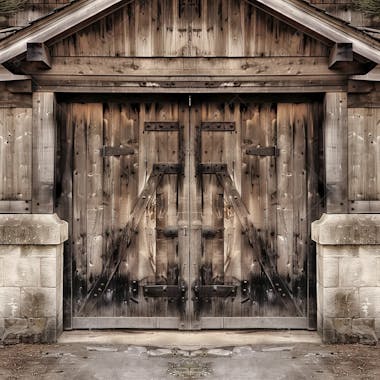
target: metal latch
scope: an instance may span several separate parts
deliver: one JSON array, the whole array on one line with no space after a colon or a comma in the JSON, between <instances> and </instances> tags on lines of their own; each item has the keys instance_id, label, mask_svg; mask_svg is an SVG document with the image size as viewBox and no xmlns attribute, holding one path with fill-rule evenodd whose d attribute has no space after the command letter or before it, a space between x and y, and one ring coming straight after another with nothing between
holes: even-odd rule
<instances>
[{"instance_id":1,"label":"metal latch","mask_svg":"<svg viewBox=\"0 0 380 380\"><path fill-rule=\"evenodd\" d=\"M169 302L173 303L174 302L180 301L181 303L185 303L187 299L187 287L186 283L182 281L177 285L165 285L167 284L159 285L143 285L143 296L146 298L167 298Z\"/></svg>"}]
</instances>

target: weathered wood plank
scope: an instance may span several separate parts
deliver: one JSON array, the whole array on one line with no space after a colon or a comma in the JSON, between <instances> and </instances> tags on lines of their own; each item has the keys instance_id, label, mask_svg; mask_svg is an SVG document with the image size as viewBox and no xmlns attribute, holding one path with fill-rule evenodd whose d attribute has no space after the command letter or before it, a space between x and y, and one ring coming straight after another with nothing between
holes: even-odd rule
<instances>
[{"instance_id":1,"label":"weathered wood plank","mask_svg":"<svg viewBox=\"0 0 380 380\"><path fill-rule=\"evenodd\" d=\"M303 94L347 91L347 83L344 77L327 78L312 76L314 77L299 77L277 78L273 80L263 77L261 79L247 82L243 81L232 82L234 78L225 82L226 77L221 81L214 77L215 81L188 81L176 82L170 81L170 84L176 84L168 86L168 81L150 82L144 82L138 81L132 82L123 80L112 81L108 77L106 81L102 78L95 80L83 78L83 83L79 81L71 81L70 78L56 78L44 79L39 76L35 79L39 81L41 91L51 91L63 93L78 93L137 94L188 94L190 89L192 94L244 94L248 93L263 94L292 94L296 93ZM6 102L7 106L12 106L13 103ZM145 78L150 80L155 78ZM380 104L379 102L371 104ZM169 78L173 80L176 78Z\"/></svg>"},{"instance_id":2,"label":"weathered wood plank","mask_svg":"<svg viewBox=\"0 0 380 380\"><path fill-rule=\"evenodd\" d=\"M72 232L73 266L75 270L73 274L73 296L76 301L73 305L73 316L78 315L78 311L81 307L84 299L87 293L87 263L88 259L87 252L87 190L87 130L89 123L89 105L74 103L72 107L73 143L73 178L72 182L73 196L73 221Z\"/></svg>"},{"instance_id":3,"label":"weathered wood plank","mask_svg":"<svg viewBox=\"0 0 380 380\"><path fill-rule=\"evenodd\" d=\"M0 110L0 147L1 171L2 175L0 179L0 200L31 200L32 174L32 110L28 108L6 108Z\"/></svg>"},{"instance_id":4,"label":"weathered wood plank","mask_svg":"<svg viewBox=\"0 0 380 380\"><path fill-rule=\"evenodd\" d=\"M68 239L64 244L64 269L63 273L64 277L63 298L64 328L68 329L72 329L73 297L73 224L73 157L73 121L72 104L57 103L57 153L56 184L57 190L55 210L58 216L69 223L68 232Z\"/></svg>"},{"instance_id":5,"label":"weathered wood plank","mask_svg":"<svg viewBox=\"0 0 380 380\"><path fill-rule=\"evenodd\" d=\"M326 57L262 57L232 58L217 57L203 58L191 58L179 57L175 58L113 57L52 57L52 68L43 76L58 75L76 76L74 75L89 76L102 75L127 77L162 76L179 76L183 75L196 76L206 75L219 76L281 76L337 75L328 68L328 61ZM31 68L30 73L39 74Z\"/></svg>"},{"instance_id":6,"label":"weathered wood plank","mask_svg":"<svg viewBox=\"0 0 380 380\"><path fill-rule=\"evenodd\" d=\"M32 81L28 79L26 80L22 80L6 82L6 89L13 94L23 94L21 93L31 94L32 92Z\"/></svg>"},{"instance_id":7,"label":"weathered wood plank","mask_svg":"<svg viewBox=\"0 0 380 380\"><path fill-rule=\"evenodd\" d=\"M347 200L348 196L348 149L347 145L348 141L347 101L347 93L327 93L325 96L325 118L324 122L325 138L326 182L326 210L330 213L346 213L348 210L348 204Z\"/></svg>"},{"instance_id":8,"label":"weathered wood plank","mask_svg":"<svg viewBox=\"0 0 380 380\"><path fill-rule=\"evenodd\" d=\"M380 199L379 176L379 143L380 129L379 127L380 113L376 108L356 108L348 110L348 157L349 179L349 193L348 197L350 201L376 201ZM351 211L353 211L351 205L350 206Z\"/></svg>"},{"instance_id":9,"label":"weathered wood plank","mask_svg":"<svg viewBox=\"0 0 380 380\"><path fill-rule=\"evenodd\" d=\"M293 145L295 114L294 104L279 103L277 109L277 145L280 153L277 162L278 203L277 214L277 252L278 256L277 263L277 269L279 274L285 278L289 275L292 279L293 271L293 262L295 249L293 236L294 232L294 198Z\"/></svg>"},{"instance_id":10,"label":"weathered wood plank","mask_svg":"<svg viewBox=\"0 0 380 380\"><path fill-rule=\"evenodd\" d=\"M55 155L55 133L56 129L55 110L55 97L54 93L46 92L33 93L33 165L32 176L33 180L32 191L32 213L53 213L54 209L54 204L53 200L54 194L54 177Z\"/></svg>"},{"instance_id":11,"label":"weathered wood plank","mask_svg":"<svg viewBox=\"0 0 380 380\"><path fill-rule=\"evenodd\" d=\"M203 235L203 261L201 271L201 275L205 285L218 284L223 284L224 280L224 198L223 191L214 174L204 174L202 177L202 223L205 228L218 231L215 237ZM225 132L201 131L201 160L202 164L225 163ZM212 102L202 104L202 122L220 122L225 121L225 103L220 104ZM215 300L212 305L214 313L216 310L218 301Z\"/></svg>"},{"instance_id":12,"label":"weathered wood plank","mask_svg":"<svg viewBox=\"0 0 380 380\"><path fill-rule=\"evenodd\" d=\"M205 0L194 4L187 2L181 9L178 0L156 0L149 2L141 0L126 5L112 14L112 21L105 18L96 22L53 46L53 54L66 55L80 55L84 56L117 54L119 56L184 56L262 56L279 55L284 56L321 55L328 56L328 46L300 31L298 27L289 26L289 20L281 21L247 2L235 0ZM97 44L86 44L86 40L98 41ZM117 46L117 49L110 49L110 46Z\"/></svg>"},{"instance_id":13,"label":"weathered wood plank","mask_svg":"<svg viewBox=\"0 0 380 380\"><path fill-rule=\"evenodd\" d=\"M104 215L103 196L103 160L101 153L103 142L103 105L99 103L87 104L88 110L88 124L86 125L85 140L86 157L81 157L86 160L85 164L86 198L86 226L87 236L85 249L87 258L87 267L86 271L87 289L90 289L92 285L99 277L102 272L102 258L104 254L103 247L103 219Z\"/></svg>"},{"instance_id":14,"label":"weathered wood plank","mask_svg":"<svg viewBox=\"0 0 380 380\"><path fill-rule=\"evenodd\" d=\"M13 200L9 201L5 200L0 200L0 213L12 214L16 214L21 213L19 214L31 213L30 201L25 201Z\"/></svg>"}]
</instances>

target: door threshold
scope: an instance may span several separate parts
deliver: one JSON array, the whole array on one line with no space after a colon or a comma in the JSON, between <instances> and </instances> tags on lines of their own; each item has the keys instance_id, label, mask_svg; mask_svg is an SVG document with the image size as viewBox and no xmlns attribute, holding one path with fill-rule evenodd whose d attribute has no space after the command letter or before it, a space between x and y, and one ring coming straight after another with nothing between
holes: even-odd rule
<instances>
[{"instance_id":1,"label":"door threshold","mask_svg":"<svg viewBox=\"0 0 380 380\"><path fill-rule=\"evenodd\" d=\"M298 331L282 330L244 330L202 331L174 331L162 330L158 331L146 330L74 330L64 332L59 339L57 343L66 344L84 343L89 344L109 344L128 345L150 347L159 347L197 349L202 348L239 346L269 344L296 344L300 343L319 344L322 342L316 331L296 330Z\"/></svg>"}]
</instances>

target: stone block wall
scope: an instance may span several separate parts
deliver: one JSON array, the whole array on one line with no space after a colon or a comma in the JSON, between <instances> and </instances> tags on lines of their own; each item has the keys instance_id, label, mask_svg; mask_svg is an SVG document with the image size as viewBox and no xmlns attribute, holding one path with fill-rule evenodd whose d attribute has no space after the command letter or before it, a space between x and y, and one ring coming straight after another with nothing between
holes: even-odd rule
<instances>
[{"instance_id":1,"label":"stone block wall","mask_svg":"<svg viewBox=\"0 0 380 380\"><path fill-rule=\"evenodd\" d=\"M32 342L55 342L62 330L63 314L63 243L67 238L67 223L59 220L56 215L32 215L0 215L0 342L5 343ZM14 238L17 233L18 239Z\"/></svg>"},{"instance_id":2,"label":"stone block wall","mask_svg":"<svg viewBox=\"0 0 380 380\"><path fill-rule=\"evenodd\" d=\"M365 214L357 215L342 215L325 215L312 225L312 237L317 243L317 316L318 330L325 343L351 343L355 342L368 343L376 343L380 336L380 215Z\"/></svg>"}]
</instances>

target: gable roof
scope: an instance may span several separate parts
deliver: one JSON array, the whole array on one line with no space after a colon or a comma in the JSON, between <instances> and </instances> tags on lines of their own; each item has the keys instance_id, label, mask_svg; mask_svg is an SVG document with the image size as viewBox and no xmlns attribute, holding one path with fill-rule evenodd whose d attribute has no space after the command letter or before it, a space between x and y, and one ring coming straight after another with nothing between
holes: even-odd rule
<instances>
[{"instance_id":1,"label":"gable roof","mask_svg":"<svg viewBox=\"0 0 380 380\"><path fill-rule=\"evenodd\" d=\"M336 18L331 16L302 0L241 0L260 8L276 17L317 38L335 43L346 42L352 43L353 52L380 65L380 41ZM74 0L68 5L22 29L14 34L0 41L0 65L26 52L28 42L43 42L51 43L80 29L124 6L137 0Z\"/></svg>"}]
</instances>

